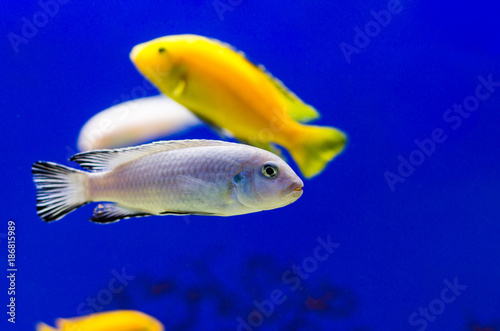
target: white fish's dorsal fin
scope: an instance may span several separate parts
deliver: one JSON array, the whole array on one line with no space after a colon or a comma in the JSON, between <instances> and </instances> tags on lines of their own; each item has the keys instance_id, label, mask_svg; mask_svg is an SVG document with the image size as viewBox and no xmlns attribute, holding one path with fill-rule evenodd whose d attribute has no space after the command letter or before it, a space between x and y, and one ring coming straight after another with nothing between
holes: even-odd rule
<instances>
[{"instance_id":1,"label":"white fish's dorsal fin","mask_svg":"<svg viewBox=\"0 0 500 331\"><path fill-rule=\"evenodd\" d=\"M76 161L82 168L100 171L109 170L119 165L139 158L151 154L184 148L211 146L235 146L235 143L213 140L202 140L194 139L192 140L183 140L161 141L151 143L138 146L115 149L109 149L90 151L77 154L71 157L69 161Z\"/></svg>"}]
</instances>

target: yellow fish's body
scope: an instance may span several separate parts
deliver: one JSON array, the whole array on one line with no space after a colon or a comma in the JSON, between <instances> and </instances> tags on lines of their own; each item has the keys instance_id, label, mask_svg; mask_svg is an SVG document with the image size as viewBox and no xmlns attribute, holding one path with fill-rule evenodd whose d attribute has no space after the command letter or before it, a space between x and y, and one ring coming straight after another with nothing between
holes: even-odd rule
<instances>
[{"instance_id":1,"label":"yellow fish's body","mask_svg":"<svg viewBox=\"0 0 500 331\"><path fill-rule=\"evenodd\" d=\"M140 72L165 94L190 110L202 119L213 126L230 132L237 139L265 149L271 149L271 144L278 144L288 150L306 177L311 177L321 172L328 162L344 149L346 137L341 131L332 128L300 124L319 117L316 110L302 101L261 67L255 65L246 58L243 53L236 51L230 46L215 40L193 35L179 35L159 38L146 43L135 46L130 55L132 61Z\"/></svg>"},{"instance_id":2,"label":"yellow fish's body","mask_svg":"<svg viewBox=\"0 0 500 331\"><path fill-rule=\"evenodd\" d=\"M38 323L36 330L39 331L70 331L74 330L83 331L135 331L139 330L144 331L163 331L164 329L163 325L156 319L139 311L125 310L120 311L113 311L93 314L85 316L67 319L63 319L61 318L56 320L56 328L50 327L43 323Z\"/></svg>"}]
</instances>

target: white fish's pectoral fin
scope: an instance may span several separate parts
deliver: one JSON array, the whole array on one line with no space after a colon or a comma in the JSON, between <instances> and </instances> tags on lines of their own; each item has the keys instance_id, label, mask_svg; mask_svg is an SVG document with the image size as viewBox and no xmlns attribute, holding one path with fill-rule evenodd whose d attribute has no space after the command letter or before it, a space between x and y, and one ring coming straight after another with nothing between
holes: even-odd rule
<instances>
[{"instance_id":1,"label":"white fish's pectoral fin","mask_svg":"<svg viewBox=\"0 0 500 331\"><path fill-rule=\"evenodd\" d=\"M153 215L145 212L123 207L117 204L111 203L106 204L100 204L95 208L94 213L90 220L95 223L105 224L112 223L116 222L122 219L136 217L149 216Z\"/></svg>"},{"instance_id":2,"label":"white fish's pectoral fin","mask_svg":"<svg viewBox=\"0 0 500 331\"><path fill-rule=\"evenodd\" d=\"M185 175L180 175L175 178L180 191L179 193L185 201L190 201L193 205L193 209L203 211L214 204L223 202L229 197L229 193L227 187L223 187L211 182L206 181L202 179ZM190 214L194 214L198 212L190 212Z\"/></svg>"}]
</instances>

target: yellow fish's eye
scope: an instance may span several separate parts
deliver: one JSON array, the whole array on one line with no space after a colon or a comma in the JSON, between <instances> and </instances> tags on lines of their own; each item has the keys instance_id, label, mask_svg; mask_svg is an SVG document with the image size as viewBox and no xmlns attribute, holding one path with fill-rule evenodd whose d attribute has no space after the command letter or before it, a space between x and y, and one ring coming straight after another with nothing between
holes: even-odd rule
<instances>
[{"instance_id":1,"label":"yellow fish's eye","mask_svg":"<svg viewBox=\"0 0 500 331\"><path fill-rule=\"evenodd\" d=\"M262 166L262 172L264 176L270 179L273 179L277 177L279 172L278 168L275 164L271 163L267 163Z\"/></svg>"},{"instance_id":2,"label":"yellow fish's eye","mask_svg":"<svg viewBox=\"0 0 500 331\"><path fill-rule=\"evenodd\" d=\"M159 53L161 54L166 52L166 49L164 47L160 47L158 50Z\"/></svg>"}]
</instances>

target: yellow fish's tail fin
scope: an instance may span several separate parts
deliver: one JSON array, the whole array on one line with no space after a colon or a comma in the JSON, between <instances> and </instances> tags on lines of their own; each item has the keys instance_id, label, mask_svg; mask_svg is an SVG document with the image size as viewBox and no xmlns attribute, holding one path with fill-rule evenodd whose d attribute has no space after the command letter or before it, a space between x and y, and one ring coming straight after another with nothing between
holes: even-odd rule
<instances>
[{"instance_id":1,"label":"yellow fish's tail fin","mask_svg":"<svg viewBox=\"0 0 500 331\"><path fill-rule=\"evenodd\" d=\"M295 146L290 146L289 151L305 177L310 178L315 176L321 172L331 160L343 150L345 146L347 138L343 132L337 129L330 127L321 127L317 126L303 125L302 130L298 132L299 137Z\"/></svg>"},{"instance_id":2,"label":"yellow fish's tail fin","mask_svg":"<svg viewBox=\"0 0 500 331\"><path fill-rule=\"evenodd\" d=\"M36 331L57 331L57 329L51 327L43 323L38 323L36 326Z\"/></svg>"}]
</instances>

